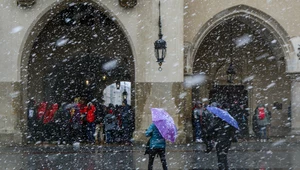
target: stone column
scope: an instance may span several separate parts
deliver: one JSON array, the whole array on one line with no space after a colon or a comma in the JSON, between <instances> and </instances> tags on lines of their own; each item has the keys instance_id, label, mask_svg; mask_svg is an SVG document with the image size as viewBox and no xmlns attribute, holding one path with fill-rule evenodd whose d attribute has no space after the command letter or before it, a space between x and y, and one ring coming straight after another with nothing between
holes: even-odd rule
<instances>
[{"instance_id":1,"label":"stone column","mask_svg":"<svg viewBox=\"0 0 300 170\"><path fill-rule=\"evenodd\" d=\"M158 39L159 27L158 23L159 19L159 0L148 0L146 1L142 1L136 8L138 14L137 35L139 36L136 47L137 51L138 59L136 63L135 88L135 127L134 138L135 142L139 142L146 143L147 139L144 135L145 131L152 122L151 109L153 107L164 108L173 118L178 129L178 137L176 143L186 143L186 134L185 130L186 120L185 104L186 90L183 86L184 74L184 61L183 28L183 7L184 9L183 0L175 1L160 1L161 5L161 18L163 39L167 42L167 55L162 65L162 71L158 71L158 67L159 67L154 54L154 42Z\"/></svg>"},{"instance_id":2,"label":"stone column","mask_svg":"<svg viewBox=\"0 0 300 170\"><path fill-rule=\"evenodd\" d=\"M291 129L290 138L291 140L296 142L300 142L300 74L295 74L291 75L292 82L291 91Z\"/></svg>"},{"instance_id":3,"label":"stone column","mask_svg":"<svg viewBox=\"0 0 300 170\"><path fill-rule=\"evenodd\" d=\"M18 82L0 82L0 106L1 110L0 117L0 146L3 145L18 145L22 143L22 137L23 137L21 132L22 122L25 122L21 113L20 96L20 83Z\"/></svg>"},{"instance_id":4,"label":"stone column","mask_svg":"<svg viewBox=\"0 0 300 170\"><path fill-rule=\"evenodd\" d=\"M183 87L182 83L169 83L157 82L155 83L136 83L135 87L136 95L136 104L137 104L135 112L135 127L134 140L137 142L146 142L145 131L152 122L151 108L164 108L170 115L173 119L178 129L178 135L176 143L185 143L190 140L188 136L191 132L189 126L190 117L188 116L190 112L187 111L189 107L185 106L191 101L186 100L189 92Z\"/></svg>"}]
</instances>

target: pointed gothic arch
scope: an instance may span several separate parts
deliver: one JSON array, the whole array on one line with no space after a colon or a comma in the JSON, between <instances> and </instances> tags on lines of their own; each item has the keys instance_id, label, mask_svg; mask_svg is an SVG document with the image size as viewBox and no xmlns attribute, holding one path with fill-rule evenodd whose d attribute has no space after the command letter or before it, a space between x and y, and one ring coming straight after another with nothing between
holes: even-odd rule
<instances>
[{"instance_id":1,"label":"pointed gothic arch","mask_svg":"<svg viewBox=\"0 0 300 170\"><path fill-rule=\"evenodd\" d=\"M107 7L98 1L92 0L65 0L60 2L58 1L54 3L43 11L31 25L26 34L21 46L18 63L20 68L19 71L19 78L21 81L21 90L22 98L21 102L22 108L22 112L26 111L27 102L31 96L28 95L29 83L29 62L31 62L32 52L34 49L36 41L42 33L45 27L58 15L63 11L77 4L83 4L89 6L98 11L104 16L108 18L118 29L121 33L128 45L127 45L130 56L128 60L130 60L131 74L129 78L125 76L124 80L134 82L135 80L135 68L136 66L134 62L135 60L135 53L134 46L129 34L119 18ZM22 131L25 132L26 130L26 121L21 125ZM26 120L26 114L20 114L20 120ZM131 92L132 104L134 103L135 94ZM107 81L106 85L114 82L112 81ZM134 83L133 83L132 91L134 91ZM77 55L82 55L80 51Z\"/></svg>"},{"instance_id":2,"label":"pointed gothic arch","mask_svg":"<svg viewBox=\"0 0 300 170\"><path fill-rule=\"evenodd\" d=\"M280 52L284 57L284 59L289 58L289 51L293 51L290 42L290 38L288 34L280 24L273 18L269 15L255 8L245 5L241 4L222 11L217 14L203 25L198 32L194 38L192 44L191 50L190 52L191 54L187 60L188 67L193 67L192 64L194 60L199 47L203 41L206 36L216 27L221 24L225 21L235 18L244 18L243 22L250 24L251 21L269 30L278 42L281 48Z\"/></svg>"},{"instance_id":3,"label":"pointed gothic arch","mask_svg":"<svg viewBox=\"0 0 300 170\"><path fill-rule=\"evenodd\" d=\"M190 73L195 73L198 71L207 71L209 79L208 78L207 83L198 89L194 88L193 94L196 94L196 98L204 96L209 99L211 95L212 89L224 86L230 86L226 81L226 70L228 67L228 59L234 57L241 62L239 69L251 60L254 61L245 72L241 78L232 85L239 86L239 85L248 86L255 84L258 88L248 93L247 97L247 102L250 106L250 114L259 102L264 102L268 103L271 109L274 101L275 100L279 100L280 95L284 96L288 100L290 100L290 86L289 79L285 73L286 67L281 67L286 65L285 59L290 58L290 51L293 51L288 34L276 20L267 14L257 9L244 5L238 5L227 9L223 10L208 21L200 29L198 33L193 40L190 51L191 54L187 64L191 68ZM247 59L239 57L227 49L224 42L228 42L233 43L231 38L226 38L227 36L219 33L227 32L229 36L233 30L226 28L228 27L239 28L238 25L244 25L245 30L249 30L253 31L253 36L265 46L265 49L271 56L272 63L268 61L267 57L261 54L257 56L249 55L252 59ZM283 78L279 84L285 84L285 87L281 89L282 86L278 85L277 88L284 93L280 94L271 90L267 92L268 86L274 82L267 78L259 80L259 79L265 76L263 72L257 71L259 66L258 61L262 58L266 58L262 62L264 68L268 64L273 71L268 71L269 77L273 73L280 75L279 79ZM275 123L274 134L280 136L289 132L290 128L284 126L284 123L278 121L287 119L287 116L282 114L273 119ZM248 78L252 78L250 74L257 75L258 79L254 79L250 81L247 80L248 84L242 81ZM252 94L256 93L260 94L262 88L264 91L260 97L260 99ZM225 37L220 43L216 40L220 37ZM212 60L217 67L209 66ZM277 81L276 74L271 78ZM289 102L285 102L285 107L287 108ZM248 55L242 52L236 53L235 54L243 54ZM203 65L200 61L206 61ZM216 79L218 83L214 84ZM255 47L259 47L257 43ZM227 67L223 65L227 63ZM214 48L207 48L210 46ZM269 80L267 81L260 81L262 80ZM201 92L201 95L197 96ZM234 46L233 48L238 48Z\"/></svg>"}]
</instances>

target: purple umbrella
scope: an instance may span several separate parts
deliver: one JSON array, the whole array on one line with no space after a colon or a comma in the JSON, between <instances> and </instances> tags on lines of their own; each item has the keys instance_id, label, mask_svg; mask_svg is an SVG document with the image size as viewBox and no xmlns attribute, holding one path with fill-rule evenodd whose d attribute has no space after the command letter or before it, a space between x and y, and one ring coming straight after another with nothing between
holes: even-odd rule
<instances>
[{"instance_id":1,"label":"purple umbrella","mask_svg":"<svg viewBox=\"0 0 300 170\"><path fill-rule=\"evenodd\" d=\"M158 129L161 134L165 139L170 141L174 143L176 139L177 135L177 129L173 119L164 109L160 108L151 108L152 117L152 121Z\"/></svg>"}]
</instances>

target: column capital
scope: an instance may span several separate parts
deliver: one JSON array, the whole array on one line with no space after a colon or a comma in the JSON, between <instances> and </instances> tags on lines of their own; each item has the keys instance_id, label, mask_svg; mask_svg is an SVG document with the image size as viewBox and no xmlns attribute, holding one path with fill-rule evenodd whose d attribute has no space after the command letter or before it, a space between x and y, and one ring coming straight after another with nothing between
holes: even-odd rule
<instances>
[{"instance_id":1,"label":"column capital","mask_svg":"<svg viewBox=\"0 0 300 170\"><path fill-rule=\"evenodd\" d=\"M185 74L189 75L192 74L193 60L191 58L191 51L193 47L191 42L184 42L184 74L187 75Z\"/></svg>"},{"instance_id":2,"label":"column capital","mask_svg":"<svg viewBox=\"0 0 300 170\"><path fill-rule=\"evenodd\" d=\"M295 81L300 82L300 73L287 73L287 75L291 80Z\"/></svg>"}]
</instances>

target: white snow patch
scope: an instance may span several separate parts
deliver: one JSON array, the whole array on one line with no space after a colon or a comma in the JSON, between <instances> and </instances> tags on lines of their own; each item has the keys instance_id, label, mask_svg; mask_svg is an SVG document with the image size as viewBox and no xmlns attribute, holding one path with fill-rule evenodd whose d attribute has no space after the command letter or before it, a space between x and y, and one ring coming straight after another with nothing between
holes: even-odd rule
<instances>
[{"instance_id":1,"label":"white snow patch","mask_svg":"<svg viewBox=\"0 0 300 170\"><path fill-rule=\"evenodd\" d=\"M16 92L10 93L11 98L15 98L19 96L20 92L18 91Z\"/></svg>"},{"instance_id":2,"label":"white snow patch","mask_svg":"<svg viewBox=\"0 0 300 170\"><path fill-rule=\"evenodd\" d=\"M179 96L180 99L183 99L187 94L185 91L183 94L182 92Z\"/></svg>"},{"instance_id":3,"label":"white snow patch","mask_svg":"<svg viewBox=\"0 0 300 170\"><path fill-rule=\"evenodd\" d=\"M274 83L269 84L266 88L265 90L266 90L276 85L276 83L272 82Z\"/></svg>"},{"instance_id":4,"label":"white snow patch","mask_svg":"<svg viewBox=\"0 0 300 170\"><path fill-rule=\"evenodd\" d=\"M259 60L265 58L269 56L269 53L265 53L261 55L257 57L256 56L256 60Z\"/></svg>"},{"instance_id":5,"label":"white snow patch","mask_svg":"<svg viewBox=\"0 0 300 170\"><path fill-rule=\"evenodd\" d=\"M243 79L243 83L253 80L255 76L254 75L250 75L252 76L249 76Z\"/></svg>"},{"instance_id":6,"label":"white snow patch","mask_svg":"<svg viewBox=\"0 0 300 170\"><path fill-rule=\"evenodd\" d=\"M251 36L248 34L244 34L243 36L239 37L236 39L235 40L236 47L240 47L250 43L252 40Z\"/></svg>"},{"instance_id":7,"label":"white snow patch","mask_svg":"<svg viewBox=\"0 0 300 170\"><path fill-rule=\"evenodd\" d=\"M269 59L267 60L273 60L277 58L275 56L271 56L267 58Z\"/></svg>"},{"instance_id":8,"label":"white snow patch","mask_svg":"<svg viewBox=\"0 0 300 170\"><path fill-rule=\"evenodd\" d=\"M103 65L102 68L107 71L107 70L111 70L117 67L117 60L112 60L108 62Z\"/></svg>"},{"instance_id":9,"label":"white snow patch","mask_svg":"<svg viewBox=\"0 0 300 170\"><path fill-rule=\"evenodd\" d=\"M24 28L21 26L16 26L18 27L14 27L11 31L10 33L14 34L15 33L19 32Z\"/></svg>"},{"instance_id":10,"label":"white snow patch","mask_svg":"<svg viewBox=\"0 0 300 170\"><path fill-rule=\"evenodd\" d=\"M185 77L184 83L185 87L189 87L188 88L195 86L200 85L204 83L206 79L206 76L203 74L196 74L198 75L194 75Z\"/></svg>"},{"instance_id":11,"label":"white snow patch","mask_svg":"<svg viewBox=\"0 0 300 170\"><path fill-rule=\"evenodd\" d=\"M276 146L281 145L287 141L284 139L280 139L282 140L275 141L272 145L272 146Z\"/></svg>"},{"instance_id":12,"label":"white snow patch","mask_svg":"<svg viewBox=\"0 0 300 170\"><path fill-rule=\"evenodd\" d=\"M73 148L75 149L79 149L80 147L80 143L79 142L75 142L74 144L73 142Z\"/></svg>"},{"instance_id":13,"label":"white snow patch","mask_svg":"<svg viewBox=\"0 0 300 170\"><path fill-rule=\"evenodd\" d=\"M253 88L253 86L248 86L247 89L249 90Z\"/></svg>"},{"instance_id":14,"label":"white snow patch","mask_svg":"<svg viewBox=\"0 0 300 170\"><path fill-rule=\"evenodd\" d=\"M65 22L67 23L71 21L71 18L65 18Z\"/></svg>"},{"instance_id":15,"label":"white snow patch","mask_svg":"<svg viewBox=\"0 0 300 170\"><path fill-rule=\"evenodd\" d=\"M202 102L204 102L208 101L208 98L204 98L203 97Z\"/></svg>"},{"instance_id":16,"label":"white snow patch","mask_svg":"<svg viewBox=\"0 0 300 170\"><path fill-rule=\"evenodd\" d=\"M277 42L277 40L272 40L271 43L273 43L273 44Z\"/></svg>"},{"instance_id":17,"label":"white snow patch","mask_svg":"<svg viewBox=\"0 0 300 170\"><path fill-rule=\"evenodd\" d=\"M270 150L266 152L268 153L266 154L272 154L274 153Z\"/></svg>"},{"instance_id":18,"label":"white snow patch","mask_svg":"<svg viewBox=\"0 0 300 170\"><path fill-rule=\"evenodd\" d=\"M66 45L69 40L68 38L63 38L65 37L58 39L56 42L56 46L58 46L58 47Z\"/></svg>"}]
</instances>

